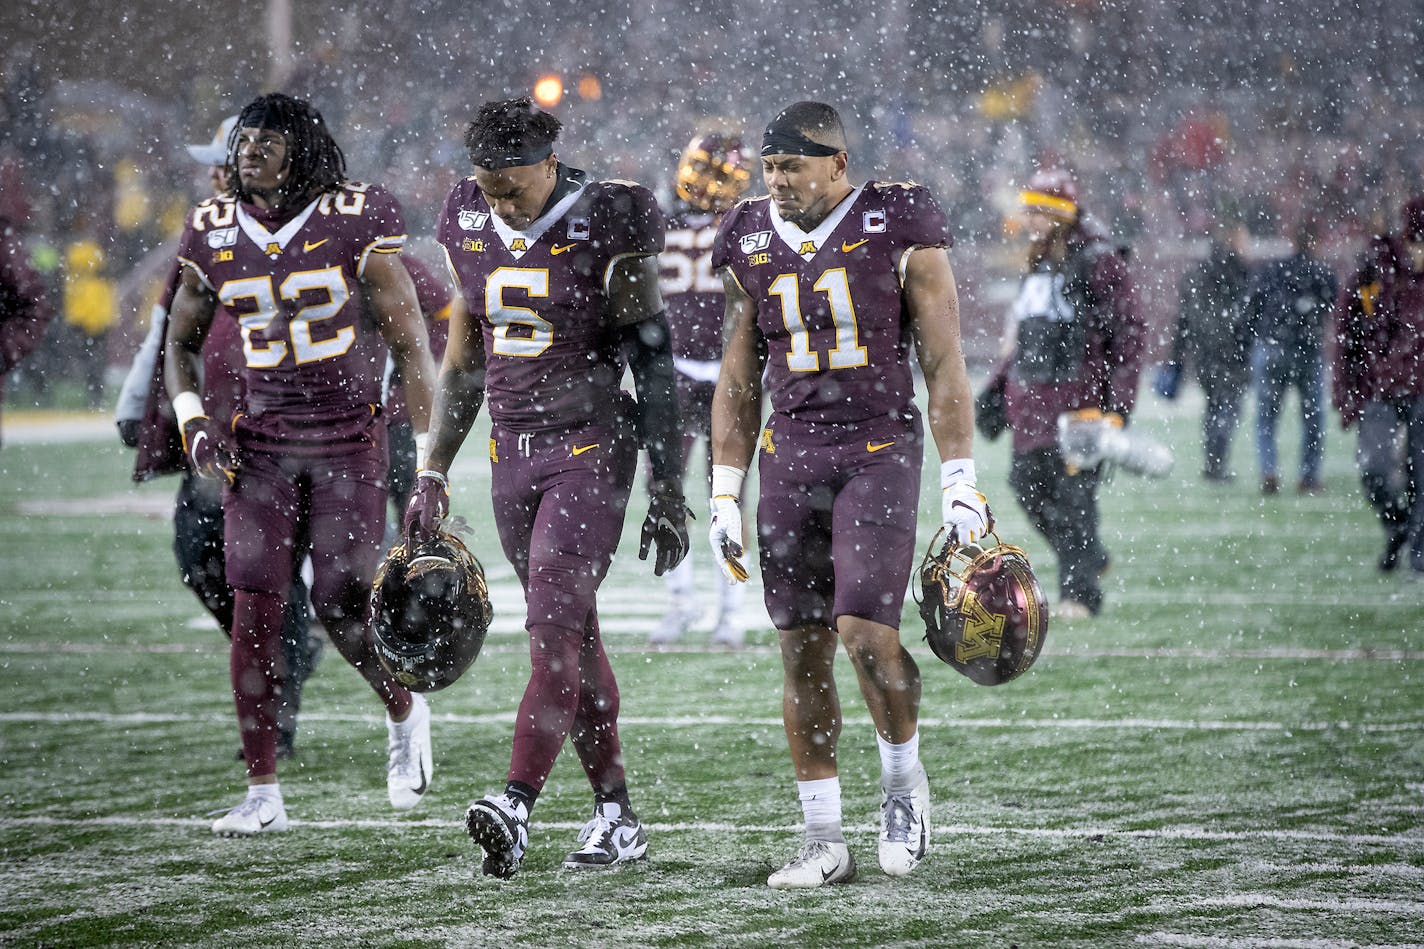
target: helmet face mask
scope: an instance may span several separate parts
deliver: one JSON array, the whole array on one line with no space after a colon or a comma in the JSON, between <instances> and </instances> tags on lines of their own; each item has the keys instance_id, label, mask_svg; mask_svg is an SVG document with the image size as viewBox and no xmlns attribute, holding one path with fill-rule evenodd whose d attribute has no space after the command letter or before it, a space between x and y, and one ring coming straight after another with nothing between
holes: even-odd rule
<instances>
[{"instance_id":1,"label":"helmet face mask","mask_svg":"<svg viewBox=\"0 0 1424 949\"><path fill-rule=\"evenodd\" d=\"M732 207L749 185L751 176L747 153L739 137L732 134L713 132L696 136L684 150L677 169L676 193L681 200L700 210L712 213L721 213Z\"/></svg>"},{"instance_id":2,"label":"helmet face mask","mask_svg":"<svg viewBox=\"0 0 1424 949\"><path fill-rule=\"evenodd\" d=\"M404 545L394 546L378 570L372 589L371 624L377 656L383 667L407 688L419 692L437 691L456 681L477 658L493 616L482 566L457 537L443 531L411 553Z\"/></svg>"},{"instance_id":3,"label":"helmet face mask","mask_svg":"<svg viewBox=\"0 0 1424 949\"><path fill-rule=\"evenodd\" d=\"M927 630L926 639L937 657L978 684L995 685L1012 680L1027 670L1039 656L1047 630L1048 612L1046 599L1023 549L1001 543L996 535L990 535L994 544L953 547L947 540L936 550L940 537L937 533L918 571L921 586L920 609Z\"/></svg>"}]
</instances>

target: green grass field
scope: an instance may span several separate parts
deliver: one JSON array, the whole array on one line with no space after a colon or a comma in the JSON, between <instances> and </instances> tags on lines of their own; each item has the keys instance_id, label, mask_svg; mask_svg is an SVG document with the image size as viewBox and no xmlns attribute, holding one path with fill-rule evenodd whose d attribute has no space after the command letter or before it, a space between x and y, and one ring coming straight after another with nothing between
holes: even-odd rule
<instances>
[{"instance_id":1,"label":"green grass field","mask_svg":"<svg viewBox=\"0 0 1424 949\"><path fill-rule=\"evenodd\" d=\"M1140 420L1179 449L1177 472L1157 483L1120 476L1103 491L1105 533L1114 561L1101 618L1051 626L1044 655L1027 677L996 689L975 686L932 658L910 602L903 637L924 671L922 746L934 794L932 855L911 877L893 883L875 867L878 762L873 734L845 658L838 663L847 719L841 743L847 831L862 872L853 884L804 895L770 891L763 881L797 846L800 814L780 723L780 665L754 589L750 646L737 654L704 649L705 632L670 652L644 647L664 605L660 583L636 557L636 516L600 600L603 626L623 694L622 728L634 803L651 831L650 860L616 873L578 875L558 869L592 803L573 754L562 756L539 806L525 869L511 882L485 878L460 822L468 801L502 785L516 705L528 670L518 587L494 540L479 437L455 468L455 512L468 518L493 585L497 619L484 653L464 679L432 699L437 768L428 800L408 816L391 813L384 792L384 731L379 705L330 649L307 687L296 758L281 773L292 832L253 840L214 839L204 813L234 803L242 792L224 640L178 581L170 550L172 480L135 488L126 479L131 456L112 439L59 443L7 437L0 466L0 943L23 945L924 946L1392 946L1424 943L1424 584L1375 572L1381 533L1358 494L1351 438L1331 429L1324 497L1258 496L1245 432L1237 440L1238 483L1210 490L1197 479L1199 444L1191 405L1164 408L1146 395ZM979 470L1007 540L1026 546L1052 594L1055 564L1017 509L1006 487L1007 445L981 445ZM937 499L925 492L922 545L936 528ZM702 516L693 547L709 583ZM1295 429L1285 427L1282 456L1295 462Z\"/></svg>"}]
</instances>

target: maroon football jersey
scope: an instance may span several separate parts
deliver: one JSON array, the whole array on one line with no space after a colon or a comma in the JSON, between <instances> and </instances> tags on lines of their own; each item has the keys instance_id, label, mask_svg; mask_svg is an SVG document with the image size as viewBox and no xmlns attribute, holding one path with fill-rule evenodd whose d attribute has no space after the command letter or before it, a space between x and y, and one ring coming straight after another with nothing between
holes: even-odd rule
<instances>
[{"instance_id":1,"label":"maroon football jersey","mask_svg":"<svg viewBox=\"0 0 1424 949\"><path fill-rule=\"evenodd\" d=\"M810 233L780 218L767 196L743 201L726 214L713 245L712 267L729 270L757 307L757 324L768 345L767 379L773 410L804 421L855 422L903 409L913 401L913 384L909 360L911 340L902 287L909 252L916 247L949 247L946 219L931 194L919 185L871 182L859 187Z\"/></svg>"},{"instance_id":2,"label":"maroon football jersey","mask_svg":"<svg viewBox=\"0 0 1424 949\"><path fill-rule=\"evenodd\" d=\"M226 195L206 200L191 213L178 254L216 294L222 307L237 319L243 340L244 426L283 440L322 442L342 438L357 431L370 419L380 402L385 349L377 329L362 315L360 279L371 253L399 253L406 236L399 202L380 186L347 182L336 191L319 196L295 214L261 209Z\"/></svg>"},{"instance_id":3,"label":"maroon football jersey","mask_svg":"<svg viewBox=\"0 0 1424 949\"><path fill-rule=\"evenodd\" d=\"M452 274L473 316L481 322L487 363L486 390L492 419L506 428L523 433L571 428L597 421L608 422L616 404L624 365L608 290L615 263L624 258L657 254L664 246L664 221L652 194L643 187L622 181L589 182L582 171L559 165L559 174L572 180L576 187L523 231L515 231L494 214L472 177L455 186L441 215L437 235L448 256Z\"/></svg>"},{"instance_id":4,"label":"maroon football jersey","mask_svg":"<svg viewBox=\"0 0 1424 949\"><path fill-rule=\"evenodd\" d=\"M714 363L721 359L723 340L724 293L720 279L713 273L711 248L718 226L718 215L694 209L685 208L669 216L665 249L659 257L661 290L671 334L673 355L677 358Z\"/></svg>"}]
</instances>

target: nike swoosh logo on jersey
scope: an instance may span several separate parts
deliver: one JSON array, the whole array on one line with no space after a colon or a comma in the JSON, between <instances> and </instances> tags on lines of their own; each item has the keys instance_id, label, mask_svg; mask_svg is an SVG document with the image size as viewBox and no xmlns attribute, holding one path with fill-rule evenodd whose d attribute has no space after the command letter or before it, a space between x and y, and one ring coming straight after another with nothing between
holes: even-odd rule
<instances>
[{"instance_id":1,"label":"nike swoosh logo on jersey","mask_svg":"<svg viewBox=\"0 0 1424 949\"><path fill-rule=\"evenodd\" d=\"M556 245L551 248L551 255L558 255L570 250L576 246L575 242L569 244L560 246Z\"/></svg>"},{"instance_id":2,"label":"nike swoosh logo on jersey","mask_svg":"<svg viewBox=\"0 0 1424 949\"><path fill-rule=\"evenodd\" d=\"M893 445L894 441L893 440L888 442L877 444L867 442L866 448L868 452L872 453L880 451Z\"/></svg>"},{"instance_id":3,"label":"nike swoosh logo on jersey","mask_svg":"<svg viewBox=\"0 0 1424 949\"><path fill-rule=\"evenodd\" d=\"M841 249L842 253L848 253L868 242L868 239L863 239L853 243L842 242Z\"/></svg>"},{"instance_id":4,"label":"nike swoosh logo on jersey","mask_svg":"<svg viewBox=\"0 0 1424 949\"><path fill-rule=\"evenodd\" d=\"M308 242L304 241L303 248L304 252L310 252L318 248L328 242L329 239L323 239L315 242Z\"/></svg>"},{"instance_id":5,"label":"nike swoosh logo on jersey","mask_svg":"<svg viewBox=\"0 0 1424 949\"><path fill-rule=\"evenodd\" d=\"M578 456L590 450L599 446L599 443L592 444L580 447L573 447L570 453L574 456Z\"/></svg>"}]
</instances>

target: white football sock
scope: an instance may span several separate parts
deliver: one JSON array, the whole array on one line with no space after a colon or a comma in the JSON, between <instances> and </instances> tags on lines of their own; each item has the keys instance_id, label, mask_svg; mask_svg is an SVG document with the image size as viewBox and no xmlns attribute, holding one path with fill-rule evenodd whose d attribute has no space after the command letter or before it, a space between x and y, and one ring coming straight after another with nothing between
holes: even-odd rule
<instances>
[{"instance_id":1,"label":"white football sock","mask_svg":"<svg viewBox=\"0 0 1424 949\"><path fill-rule=\"evenodd\" d=\"M916 785L920 772L919 743L918 730L909 740L901 744L892 744L877 734L877 740L882 766L882 786L892 792L908 791Z\"/></svg>"},{"instance_id":2,"label":"white football sock","mask_svg":"<svg viewBox=\"0 0 1424 949\"><path fill-rule=\"evenodd\" d=\"M798 795L802 808L806 826L808 839L837 843L844 843L841 825L841 791L838 776L831 778L797 782Z\"/></svg>"}]
</instances>

